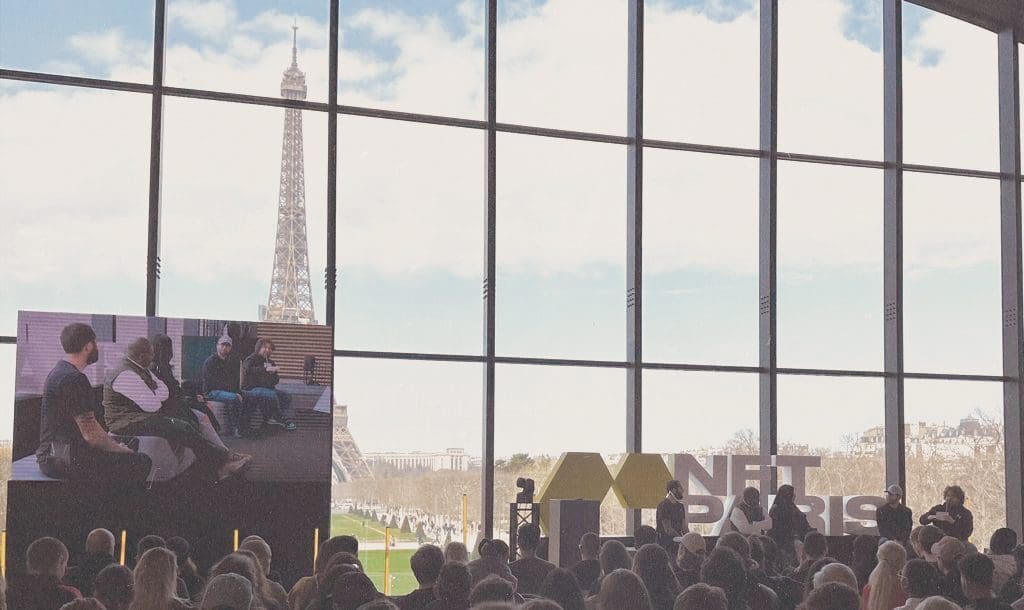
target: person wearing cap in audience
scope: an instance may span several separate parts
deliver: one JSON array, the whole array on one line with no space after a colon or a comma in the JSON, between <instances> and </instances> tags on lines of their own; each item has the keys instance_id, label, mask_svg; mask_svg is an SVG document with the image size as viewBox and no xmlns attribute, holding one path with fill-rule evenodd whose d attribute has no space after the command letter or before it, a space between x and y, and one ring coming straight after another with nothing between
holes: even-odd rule
<instances>
[{"instance_id":1,"label":"person wearing cap in audience","mask_svg":"<svg viewBox=\"0 0 1024 610\"><path fill-rule=\"evenodd\" d=\"M201 606L201 610L209 610L230 608L232 610L248 610L252 607L253 597L252 584L239 574L229 573L216 576L210 580L206 587Z\"/></svg>"},{"instance_id":2,"label":"person wearing cap in audience","mask_svg":"<svg viewBox=\"0 0 1024 610\"><path fill-rule=\"evenodd\" d=\"M695 532L688 532L682 536L675 560L674 571L680 586L684 589L700 581L700 571L706 557L707 550L704 538Z\"/></svg>"},{"instance_id":3,"label":"person wearing cap in audience","mask_svg":"<svg viewBox=\"0 0 1024 610\"><path fill-rule=\"evenodd\" d=\"M897 541L905 545L909 541L911 532L913 528L913 520L912 511L902 503L904 493L902 488L896 484L891 484L885 491L886 503L876 509L876 520L882 543L888 540Z\"/></svg>"},{"instance_id":4,"label":"person wearing cap in audience","mask_svg":"<svg viewBox=\"0 0 1024 610\"><path fill-rule=\"evenodd\" d=\"M215 352L203 363L202 371L203 393L206 399L225 404L227 416L227 429L223 431L226 436L232 435L239 439L250 434L247 410L248 406L240 389L239 365L238 360L230 357L233 347L233 339L226 334L219 337Z\"/></svg>"}]
</instances>

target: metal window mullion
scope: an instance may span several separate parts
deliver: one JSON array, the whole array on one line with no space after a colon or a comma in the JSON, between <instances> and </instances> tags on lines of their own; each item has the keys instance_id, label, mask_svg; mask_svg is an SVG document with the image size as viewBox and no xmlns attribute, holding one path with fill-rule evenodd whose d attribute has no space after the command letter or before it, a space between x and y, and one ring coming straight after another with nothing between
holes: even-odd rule
<instances>
[{"instance_id":1,"label":"metal window mullion","mask_svg":"<svg viewBox=\"0 0 1024 610\"><path fill-rule=\"evenodd\" d=\"M337 114L339 57L340 0L330 0L329 49L327 137L327 168L326 237L325 306L326 323L332 327L332 345L334 345L336 313L337 268L337 206L338 112Z\"/></svg>"},{"instance_id":2,"label":"metal window mullion","mask_svg":"<svg viewBox=\"0 0 1024 610\"><path fill-rule=\"evenodd\" d=\"M759 366L759 430L760 451L762 456L776 455L778 446L777 371L777 115L778 64L778 0L760 0L759 105L759 147L763 153L759 161L759 187L758 198L759 220ZM774 472L769 486L773 492L777 482Z\"/></svg>"},{"instance_id":3,"label":"metal window mullion","mask_svg":"<svg viewBox=\"0 0 1024 610\"><path fill-rule=\"evenodd\" d=\"M165 62L166 0L155 0L152 92L151 97L151 139L149 183L149 200L147 234L146 291L146 316L157 316L159 295L160 253L160 234L162 147L163 93L164 68Z\"/></svg>"},{"instance_id":4,"label":"metal window mullion","mask_svg":"<svg viewBox=\"0 0 1024 610\"><path fill-rule=\"evenodd\" d=\"M903 324L904 320L903 295L903 181L902 0L883 0L883 97L884 125L883 129L884 149L883 252L884 366L886 376L884 382L885 464L886 482L897 482L906 490L906 456L904 426L905 421Z\"/></svg>"},{"instance_id":5,"label":"metal window mullion","mask_svg":"<svg viewBox=\"0 0 1024 610\"><path fill-rule=\"evenodd\" d=\"M642 453L642 248L643 222L642 217L643 179L643 78L644 20L644 0L630 0L628 8L627 133L630 142L627 146L626 239L626 267L627 271L626 304L627 329L626 344L626 360L629 365L626 370L626 451L630 453ZM627 534L631 534L640 524L640 510L631 510L626 512Z\"/></svg>"},{"instance_id":6,"label":"metal window mullion","mask_svg":"<svg viewBox=\"0 0 1024 610\"><path fill-rule=\"evenodd\" d=\"M494 529L494 497L495 386L496 252L496 138L497 134L496 125L497 0L487 0L486 30L485 34L486 76L485 112L487 121L485 155L486 185L485 189L484 264L485 276L483 280L484 333L483 343L484 363L482 431L481 507L483 522L483 537L492 538Z\"/></svg>"},{"instance_id":7,"label":"metal window mullion","mask_svg":"<svg viewBox=\"0 0 1024 610\"><path fill-rule=\"evenodd\" d=\"M1001 274L1003 323L1002 334L1003 375L1008 379L1003 382L1005 482L1006 499L1006 524L1020 535L1024 534L1024 425L1024 390L1021 385L1024 378L1024 321L1022 315L1021 184L1020 179L1019 52L1014 31L1010 29L998 33L998 73L1000 174L1014 176L1000 180Z\"/></svg>"}]
</instances>

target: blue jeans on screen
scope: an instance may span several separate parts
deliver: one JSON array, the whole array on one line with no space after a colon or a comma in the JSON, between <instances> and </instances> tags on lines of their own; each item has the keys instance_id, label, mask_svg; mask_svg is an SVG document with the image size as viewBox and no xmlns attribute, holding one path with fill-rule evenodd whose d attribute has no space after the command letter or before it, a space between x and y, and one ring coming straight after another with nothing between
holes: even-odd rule
<instances>
[{"instance_id":1,"label":"blue jeans on screen","mask_svg":"<svg viewBox=\"0 0 1024 610\"><path fill-rule=\"evenodd\" d=\"M272 388L259 387L255 387L245 391L246 395L262 403L260 407L261 412L265 414L268 413L282 420L286 420L288 416L291 399L290 395L283 391Z\"/></svg>"},{"instance_id":2,"label":"blue jeans on screen","mask_svg":"<svg viewBox=\"0 0 1024 610\"><path fill-rule=\"evenodd\" d=\"M248 429L248 418L242 401L239 400L238 393L221 390L212 390L205 393L206 400L224 403L226 405L227 423L228 430L225 430L225 435L229 435L236 432L240 432Z\"/></svg>"}]
</instances>

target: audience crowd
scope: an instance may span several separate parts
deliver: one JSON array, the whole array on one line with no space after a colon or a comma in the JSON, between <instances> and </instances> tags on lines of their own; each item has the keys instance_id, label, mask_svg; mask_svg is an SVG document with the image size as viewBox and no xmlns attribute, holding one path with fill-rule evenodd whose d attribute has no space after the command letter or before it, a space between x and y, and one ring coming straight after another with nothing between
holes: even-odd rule
<instances>
[{"instance_id":1,"label":"audience crowd","mask_svg":"<svg viewBox=\"0 0 1024 610\"><path fill-rule=\"evenodd\" d=\"M12 574L0 591L0 610L175 610L193 608L207 610L732 610L927 610L931 609L1024 610L1024 548L1013 529L997 529L983 553L959 537L966 529L939 528L931 517L912 529L885 530L888 536L858 536L853 542L853 556L848 565L833 558L827 537L796 522L795 516L773 508L775 522L784 521L795 536L792 540L765 532L745 532L742 521L711 543L692 531L668 538L648 526L637 529L633 549L612 538L603 543L596 533L585 534L579 542L580 560L567 569L543 560L541 531L531 523L519 529L515 555L502 540L482 540L471 555L462 543L419 546L409 562L419 587L405 595L387 597L364 572L356 537L336 536L320 545L312 574L298 580L288 591L280 583L273 566L273 550L261 537L251 536L205 571L191 559L189 542L180 538L143 537L136 546L132 568L115 561L115 538L107 529L90 532L76 565L69 567L69 553L64 543L52 537L39 538L27 548L25 573ZM772 520L746 506L746 523L768 524ZM945 523L949 512L938 508L928 512Z\"/></svg>"}]
</instances>

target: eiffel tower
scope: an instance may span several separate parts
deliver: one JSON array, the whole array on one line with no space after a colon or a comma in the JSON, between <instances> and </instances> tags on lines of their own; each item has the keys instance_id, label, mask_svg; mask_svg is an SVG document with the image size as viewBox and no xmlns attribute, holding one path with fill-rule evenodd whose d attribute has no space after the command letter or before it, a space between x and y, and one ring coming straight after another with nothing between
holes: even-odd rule
<instances>
[{"instance_id":1,"label":"eiffel tower","mask_svg":"<svg viewBox=\"0 0 1024 610\"><path fill-rule=\"evenodd\" d=\"M333 408L333 418L334 422L332 460L332 482L337 483L349 482L358 479L374 478L371 471L348 428L347 406L335 404Z\"/></svg>"},{"instance_id":2,"label":"eiffel tower","mask_svg":"<svg viewBox=\"0 0 1024 610\"><path fill-rule=\"evenodd\" d=\"M274 262L268 304L260 317L267 321L306 324L315 324L309 268L305 200L304 159L301 109L286 108L284 123ZM307 91L305 75L297 66L297 26L293 26L293 44L292 63L284 73L281 84L281 97L293 100L305 100Z\"/></svg>"}]
</instances>

